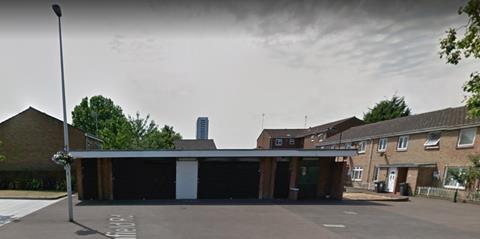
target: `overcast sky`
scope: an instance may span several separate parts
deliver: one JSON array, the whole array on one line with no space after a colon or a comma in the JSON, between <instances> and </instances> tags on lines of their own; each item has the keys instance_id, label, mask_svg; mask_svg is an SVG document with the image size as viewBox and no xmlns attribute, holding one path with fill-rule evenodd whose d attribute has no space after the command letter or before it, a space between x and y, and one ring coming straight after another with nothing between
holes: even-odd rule
<instances>
[{"instance_id":1,"label":"overcast sky","mask_svg":"<svg viewBox=\"0 0 480 239\"><path fill-rule=\"evenodd\" d=\"M208 116L210 120L210 135L220 148L250 148L255 146L257 137L261 131L262 113L265 114L264 128L304 127L304 116L308 116L307 126L311 126L351 116L361 117L375 103L396 93L404 97L415 113L462 105L463 95L461 86L471 72L478 69L478 63L465 62L457 66L446 65L438 55L438 42L448 27L462 25L466 20L455 13L464 1L384 1L212 1L116 1L97 3L85 1L57 1L62 5L67 103L69 113L84 96L102 95L110 98L128 114L133 115L138 111L143 115L149 113L157 123L171 125L186 138L194 138L196 117ZM20 1L8 4L0 3L0 122L31 106L58 118L62 117L57 21L50 8L51 1Z\"/></svg>"}]
</instances>

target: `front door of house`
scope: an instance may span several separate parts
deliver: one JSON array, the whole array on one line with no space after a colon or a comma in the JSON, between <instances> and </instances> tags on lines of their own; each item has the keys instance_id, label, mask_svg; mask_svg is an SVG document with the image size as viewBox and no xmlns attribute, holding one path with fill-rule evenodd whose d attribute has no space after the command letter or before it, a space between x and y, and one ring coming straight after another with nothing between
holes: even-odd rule
<instances>
[{"instance_id":1,"label":"front door of house","mask_svg":"<svg viewBox=\"0 0 480 239\"><path fill-rule=\"evenodd\" d=\"M396 180L397 174L397 168L389 168L388 173L387 191L390 192L394 192Z\"/></svg>"}]
</instances>

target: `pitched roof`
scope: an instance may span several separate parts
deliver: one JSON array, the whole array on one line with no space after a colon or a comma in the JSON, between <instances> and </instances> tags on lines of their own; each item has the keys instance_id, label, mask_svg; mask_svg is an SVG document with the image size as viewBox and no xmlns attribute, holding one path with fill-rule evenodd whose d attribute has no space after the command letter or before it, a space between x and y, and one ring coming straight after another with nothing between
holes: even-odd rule
<instances>
[{"instance_id":1,"label":"pitched roof","mask_svg":"<svg viewBox=\"0 0 480 239\"><path fill-rule=\"evenodd\" d=\"M39 110L31 106L30 107L12 116L1 122L0 123L1 124L2 124L13 119L17 117L21 117L23 115L28 112L31 112L45 116L47 118L52 119L62 124L63 124L63 120L61 120L57 118ZM77 130L84 132L84 131L71 125L72 124L68 124L69 127L74 128Z\"/></svg>"},{"instance_id":2,"label":"pitched roof","mask_svg":"<svg viewBox=\"0 0 480 239\"><path fill-rule=\"evenodd\" d=\"M326 132L334 128L338 125L347 121L352 120L358 121L363 123L364 122L354 116L352 117L351 117L335 121L309 128L304 130L304 132L302 136L306 136L308 135L321 133Z\"/></svg>"},{"instance_id":3,"label":"pitched roof","mask_svg":"<svg viewBox=\"0 0 480 239\"><path fill-rule=\"evenodd\" d=\"M294 138L301 137L306 129L301 128L298 128L294 129L264 129L263 132L265 132L269 134L271 138Z\"/></svg>"},{"instance_id":4,"label":"pitched roof","mask_svg":"<svg viewBox=\"0 0 480 239\"><path fill-rule=\"evenodd\" d=\"M467 111L466 107L462 106L463 107L449 108L399 118L353 127L347 130L342 133L342 142L348 142L361 140L399 135L434 131L441 130L449 130L476 125L480 125L480 118L471 119L467 118ZM340 137L340 133L323 141L320 145L326 145L338 143Z\"/></svg>"},{"instance_id":5,"label":"pitched roof","mask_svg":"<svg viewBox=\"0 0 480 239\"><path fill-rule=\"evenodd\" d=\"M351 117L339 120L316 126L308 128L304 128L282 129L264 129L263 131L267 133L273 138L293 138L304 137L312 134L316 134L326 132L331 129L340 124L349 120L356 120L361 121L361 120L355 117Z\"/></svg>"},{"instance_id":6,"label":"pitched roof","mask_svg":"<svg viewBox=\"0 0 480 239\"><path fill-rule=\"evenodd\" d=\"M175 146L175 149L184 150L201 150L212 149L216 149L216 146L213 139L183 139L181 140L177 140L174 142Z\"/></svg>"},{"instance_id":7,"label":"pitched roof","mask_svg":"<svg viewBox=\"0 0 480 239\"><path fill-rule=\"evenodd\" d=\"M20 112L1 122L0 121L0 126L5 123L7 122L23 116L27 113L33 113L41 115L46 118L52 120L61 125L63 125L63 120L61 120L57 118L39 110L31 106L30 107ZM90 138L97 141L102 142L102 140L96 136L87 133L81 129L73 126L74 125L68 124L69 131L70 130L76 130L83 133L86 137Z\"/></svg>"}]
</instances>

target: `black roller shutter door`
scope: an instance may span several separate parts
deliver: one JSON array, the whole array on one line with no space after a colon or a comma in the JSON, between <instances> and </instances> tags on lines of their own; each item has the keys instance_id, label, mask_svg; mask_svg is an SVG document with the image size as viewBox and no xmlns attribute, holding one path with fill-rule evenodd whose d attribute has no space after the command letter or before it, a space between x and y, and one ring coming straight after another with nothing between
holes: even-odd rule
<instances>
[{"instance_id":1,"label":"black roller shutter door","mask_svg":"<svg viewBox=\"0 0 480 239\"><path fill-rule=\"evenodd\" d=\"M248 162L238 161L234 162L216 161L200 161L199 164L198 198L203 199L258 199L259 183L259 162Z\"/></svg>"},{"instance_id":2,"label":"black roller shutter door","mask_svg":"<svg viewBox=\"0 0 480 239\"><path fill-rule=\"evenodd\" d=\"M290 175L289 162L285 162L281 161L283 162L277 162L276 170L275 174L274 191L274 198L283 199L289 198L288 197L289 191Z\"/></svg>"},{"instance_id":3,"label":"black roller shutter door","mask_svg":"<svg viewBox=\"0 0 480 239\"><path fill-rule=\"evenodd\" d=\"M163 159L149 159L149 160L138 158L128 158L126 159L114 159L113 164L114 188L114 199L121 200L163 199L175 199L175 194L176 163L175 160Z\"/></svg>"},{"instance_id":4,"label":"black roller shutter door","mask_svg":"<svg viewBox=\"0 0 480 239\"><path fill-rule=\"evenodd\" d=\"M83 196L82 200L94 200L98 199L98 188L97 163L97 159L81 159L82 180L83 190Z\"/></svg>"}]
</instances>

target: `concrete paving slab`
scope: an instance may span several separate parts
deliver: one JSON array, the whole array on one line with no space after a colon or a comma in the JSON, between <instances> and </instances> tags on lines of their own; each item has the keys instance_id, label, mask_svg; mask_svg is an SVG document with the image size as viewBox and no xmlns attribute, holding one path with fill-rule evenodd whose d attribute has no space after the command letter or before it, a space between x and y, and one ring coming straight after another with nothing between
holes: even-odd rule
<instances>
[{"instance_id":1,"label":"concrete paving slab","mask_svg":"<svg viewBox=\"0 0 480 239\"><path fill-rule=\"evenodd\" d=\"M6 224L19 219L31 213L55 203L60 200L36 200L14 199L0 199L0 227Z\"/></svg>"}]
</instances>

